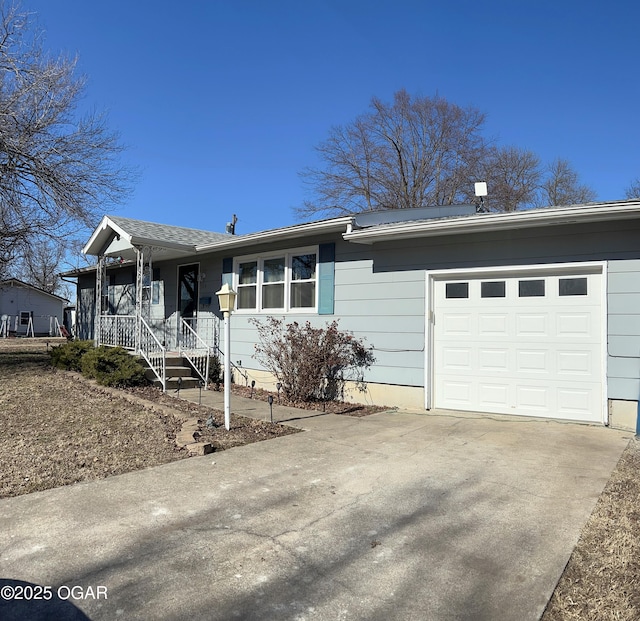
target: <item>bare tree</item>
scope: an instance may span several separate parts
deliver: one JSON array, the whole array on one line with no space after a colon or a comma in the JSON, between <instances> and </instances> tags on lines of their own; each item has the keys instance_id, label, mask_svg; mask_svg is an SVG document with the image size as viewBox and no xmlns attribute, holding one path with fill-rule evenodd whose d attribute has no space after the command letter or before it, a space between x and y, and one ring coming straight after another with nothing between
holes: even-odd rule
<instances>
[{"instance_id":1,"label":"bare tree","mask_svg":"<svg viewBox=\"0 0 640 621\"><path fill-rule=\"evenodd\" d=\"M625 195L627 199L631 199L640 198L640 178L638 178L632 182L625 191Z\"/></svg>"},{"instance_id":2,"label":"bare tree","mask_svg":"<svg viewBox=\"0 0 640 621\"><path fill-rule=\"evenodd\" d=\"M402 89L394 95L393 103L389 104L375 98L371 99L370 110L351 123L331 129L328 138L316 147L322 166L303 170L300 176L315 196L296 211L302 216L321 214L336 215L383 209L397 209L475 201L474 182L486 180L489 194L484 206L492 211L512 211L533 206L584 203L595 199L595 191L579 182L577 174L565 159L557 159L545 171L536 153L513 146L494 146L482 136L485 115L472 107L462 108L440 97L412 97Z\"/></svg>"},{"instance_id":3,"label":"bare tree","mask_svg":"<svg viewBox=\"0 0 640 621\"><path fill-rule=\"evenodd\" d=\"M64 259L67 249L65 244L44 237L39 239L32 240L29 252L25 254L18 267L18 273L21 279L47 292L57 294L61 293L62 285L59 274L61 265Z\"/></svg>"},{"instance_id":4,"label":"bare tree","mask_svg":"<svg viewBox=\"0 0 640 621\"><path fill-rule=\"evenodd\" d=\"M549 165L546 171L547 175L541 185L537 202L540 206L550 206L573 205L591 202L596 199L596 192L590 187L579 182L579 176L566 159L558 158Z\"/></svg>"},{"instance_id":5,"label":"bare tree","mask_svg":"<svg viewBox=\"0 0 640 621\"><path fill-rule=\"evenodd\" d=\"M19 6L0 0L0 265L25 254L30 240L45 235L55 240L82 226L93 226L105 203L120 202L127 196L133 173L118 163L122 148L116 135L107 129L105 116L93 112L81 118L77 114L77 108L85 87L85 78L75 76L76 60L63 57L51 58L43 51L40 34L34 27L28 14L20 12Z\"/></svg>"},{"instance_id":6,"label":"bare tree","mask_svg":"<svg viewBox=\"0 0 640 621\"><path fill-rule=\"evenodd\" d=\"M488 196L485 204L492 211L499 211L510 212L524 207L531 206L535 199L541 178L540 165L540 160L533 152L511 146L507 147L493 147L483 163L484 172L483 176L488 186Z\"/></svg>"},{"instance_id":7,"label":"bare tree","mask_svg":"<svg viewBox=\"0 0 640 621\"><path fill-rule=\"evenodd\" d=\"M298 211L301 215L351 213L389 208L405 208L449 204L460 201L477 180L478 170L488 147L481 133L485 115L473 108L462 108L439 97L412 97L403 89L395 94L392 105L373 97L369 111L346 126L333 127L327 139L316 148L324 167L306 169L300 175L315 195L315 200L306 202Z\"/></svg>"}]
</instances>

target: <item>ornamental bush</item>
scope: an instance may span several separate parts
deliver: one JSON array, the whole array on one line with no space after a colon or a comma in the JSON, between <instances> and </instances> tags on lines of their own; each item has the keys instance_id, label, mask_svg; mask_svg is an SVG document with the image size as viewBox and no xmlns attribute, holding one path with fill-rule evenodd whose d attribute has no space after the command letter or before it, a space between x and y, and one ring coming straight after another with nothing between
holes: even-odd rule
<instances>
[{"instance_id":1,"label":"ornamental bush","mask_svg":"<svg viewBox=\"0 0 640 621\"><path fill-rule=\"evenodd\" d=\"M75 341L69 341L61 345L53 347L49 352L51 363L56 368L75 371L81 371L81 360L85 353L95 348L92 340L77 340Z\"/></svg>"},{"instance_id":2,"label":"ornamental bush","mask_svg":"<svg viewBox=\"0 0 640 621\"><path fill-rule=\"evenodd\" d=\"M100 385L116 387L127 387L148 384L145 374L145 369L139 360L124 349L119 347L112 347L100 346L89 351L82 357L81 368L83 375L96 380Z\"/></svg>"},{"instance_id":3,"label":"ornamental bush","mask_svg":"<svg viewBox=\"0 0 640 621\"><path fill-rule=\"evenodd\" d=\"M293 401L333 400L344 396L344 389L346 381L353 381L359 390L365 391L364 372L375 362L375 358L363 341L356 338L351 332L338 330L338 321L334 321L321 328L314 327L307 321L304 325L297 322L285 324L284 320L268 317L264 323L256 319L250 321L257 327L259 340L255 347L255 357L273 374L282 385L285 396Z\"/></svg>"},{"instance_id":4,"label":"ornamental bush","mask_svg":"<svg viewBox=\"0 0 640 621\"><path fill-rule=\"evenodd\" d=\"M218 355L211 355L209 361L209 382L214 384L216 390L219 390L220 385L223 381L223 373Z\"/></svg>"}]
</instances>

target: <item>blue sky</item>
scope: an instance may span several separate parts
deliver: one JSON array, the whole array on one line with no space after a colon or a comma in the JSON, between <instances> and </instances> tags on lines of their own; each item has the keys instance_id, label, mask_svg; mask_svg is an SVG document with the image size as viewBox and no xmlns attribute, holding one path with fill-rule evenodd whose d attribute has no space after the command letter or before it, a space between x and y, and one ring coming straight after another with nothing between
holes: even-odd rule
<instances>
[{"instance_id":1,"label":"blue sky","mask_svg":"<svg viewBox=\"0 0 640 621\"><path fill-rule=\"evenodd\" d=\"M461 106L473 105L487 114L486 134L502 144L531 149L547 162L557 157L567 158L602 201L624 198L624 189L640 174L640 90L638 32L640 3L585 0L488 1L442 0L307 0L209 0L22 0L23 8L35 13L49 51L79 55L79 69L89 78L84 105L107 111L110 125L128 147L125 160L140 168L141 177L127 206L107 212L156 222L221 231L234 212L238 215L238 234L296 223L292 209L307 197L298 172L317 163L314 147L325 138L331 126L347 123L365 111L373 95L388 101L401 87L416 95L440 95Z\"/></svg>"}]
</instances>

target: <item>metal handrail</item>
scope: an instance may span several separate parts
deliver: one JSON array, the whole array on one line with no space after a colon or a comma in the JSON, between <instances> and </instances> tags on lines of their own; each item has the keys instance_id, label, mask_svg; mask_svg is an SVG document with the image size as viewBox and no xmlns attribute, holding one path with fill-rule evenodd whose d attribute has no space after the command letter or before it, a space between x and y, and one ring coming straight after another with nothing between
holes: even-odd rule
<instances>
[{"instance_id":1,"label":"metal handrail","mask_svg":"<svg viewBox=\"0 0 640 621\"><path fill-rule=\"evenodd\" d=\"M140 336L139 351L161 383L163 392L166 392L166 353L165 349L153 332L151 328L143 318L139 316L140 324Z\"/></svg>"},{"instance_id":2,"label":"metal handrail","mask_svg":"<svg viewBox=\"0 0 640 621\"><path fill-rule=\"evenodd\" d=\"M97 344L114 347L118 346L130 350L136 350L135 337L136 315L100 315L98 323L98 327Z\"/></svg>"},{"instance_id":3,"label":"metal handrail","mask_svg":"<svg viewBox=\"0 0 640 621\"><path fill-rule=\"evenodd\" d=\"M208 385L210 358L210 347L193 329L182 317L181 319L181 326L179 348L180 354L184 356L203 381L206 389Z\"/></svg>"}]
</instances>

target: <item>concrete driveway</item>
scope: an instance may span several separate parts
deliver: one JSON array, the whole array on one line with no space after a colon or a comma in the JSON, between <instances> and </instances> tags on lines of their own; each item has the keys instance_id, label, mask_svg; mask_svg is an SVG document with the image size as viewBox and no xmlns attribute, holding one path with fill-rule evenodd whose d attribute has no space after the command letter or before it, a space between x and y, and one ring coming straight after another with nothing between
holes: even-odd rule
<instances>
[{"instance_id":1,"label":"concrete driveway","mask_svg":"<svg viewBox=\"0 0 640 621\"><path fill-rule=\"evenodd\" d=\"M438 620L442 619L533 620L540 617L594 504L631 435L596 427L517 419L493 419L479 416L384 413L361 419L318 414L295 422L307 432L104 480L0 501L0 584L3 595L30 594L25 584L51 587L52 599L36 603L0 601L0 618L168 620Z\"/></svg>"}]
</instances>

